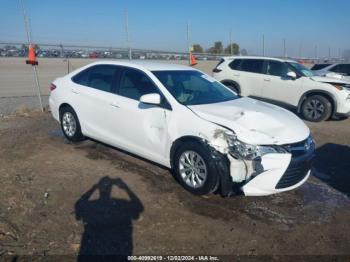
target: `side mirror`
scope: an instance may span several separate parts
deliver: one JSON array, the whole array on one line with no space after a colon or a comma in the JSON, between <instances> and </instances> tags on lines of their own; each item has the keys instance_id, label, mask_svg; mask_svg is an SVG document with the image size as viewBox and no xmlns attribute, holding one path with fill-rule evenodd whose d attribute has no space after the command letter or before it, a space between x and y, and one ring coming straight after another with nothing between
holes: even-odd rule
<instances>
[{"instance_id":1,"label":"side mirror","mask_svg":"<svg viewBox=\"0 0 350 262\"><path fill-rule=\"evenodd\" d=\"M161 103L161 98L159 94L155 93L149 93L151 94L146 94L140 97L140 102L145 104L158 105Z\"/></svg>"},{"instance_id":2,"label":"side mirror","mask_svg":"<svg viewBox=\"0 0 350 262\"><path fill-rule=\"evenodd\" d=\"M295 72L291 71L287 73L287 76L293 80L297 79L297 76Z\"/></svg>"}]
</instances>

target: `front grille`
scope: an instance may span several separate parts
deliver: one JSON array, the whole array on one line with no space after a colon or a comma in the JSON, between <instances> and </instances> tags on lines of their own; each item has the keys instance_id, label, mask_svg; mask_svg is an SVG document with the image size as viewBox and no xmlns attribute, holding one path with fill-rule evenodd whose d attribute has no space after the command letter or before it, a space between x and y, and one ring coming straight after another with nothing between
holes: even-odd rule
<instances>
[{"instance_id":1,"label":"front grille","mask_svg":"<svg viewBox=\"0 0 350 262\"><path fill-rule=\"evenodd\" d=\"M301 142L296 143L288 145L285 145L285 148L292 154L292 158L290 163L286 171L280 179L277 184L275 188L277 189L281 189L293 186L301 181L307 176L308 172L312 167L314 156L315 149L315 145L313 141L308 139Z\"/></svg>"},{"instance_id":2,"label":"front grille","mask_svg":"<svg viewBox=\"0 0 350 262\"><path fill-rule=\"evenodd\" d=\"M288 167L288 168L277 184L275 188L277 189L281 189L285 188L290 187L298 183L303 180L306 176L308 172L311 168L311 164L305 164L304 166L298 167Z\"/></svg>"}]
</instances>

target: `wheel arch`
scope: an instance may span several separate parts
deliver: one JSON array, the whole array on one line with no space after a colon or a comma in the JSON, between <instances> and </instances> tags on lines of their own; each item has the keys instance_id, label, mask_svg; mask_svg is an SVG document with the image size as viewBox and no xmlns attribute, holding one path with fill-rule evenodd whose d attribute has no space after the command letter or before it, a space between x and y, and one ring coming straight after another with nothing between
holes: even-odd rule
<instances>
[{"instance_id":1,"label":"wheel arch","mask_svg":"<svg viewBox=\"0 0 350 262\"><path fill-rule=\"evenodd\" d=\"M62 109L64 108L68 108L67 107L72 109L75 113L77 115L78 119L80 119L78 114L76 110L68 103L64 102L66 103L62 103L59 107L59 118L61 122ZM81 123L80 124L81 126Z\"/></svg>"},{"instance_id":2,"label":"wheel arch","mask_svg":"<svg viewBox=\"0 0 350 262\"><path fill-rule=\"evenodd\" d=\"M203 144L202 138L190 135L186 135L188 136L183 136L176 139L172 144L170 150L170 164L172 169L174 165L174 157L177 150L182 144L189 142L197 142L195 143Z\"/></svg>"},{"instance_id":3,"label":"wheel arch","mask_svg":"<svg viewBox=\"0 0 350 262\"><path fill-rule=\"evenodd\" d=\"M331 115L333 115L335 114L337 110L337 106L336 99L334 95L327 91L321 90L311 90L309 91L304 93L300 99L297 108L297 112L300 113L303 102L309 97L313 95L318 95L326 97L331 103L332 107L332 111Z\"/></svg>"},{"instance_id":4,"label":"wheel arch","mask_svg":"<svg viewBox=\"0 0 350 262\"><path fill-rule=\"evenodd\" d=\"M66 103L62 103L59 107L59 113L61 113L62 109L66 107L69 107L73 109L74 110L72 106L70 104Z\"/></svg>"},{"instance_id":5,"label":"wheel arch","mask_svg":"<svg viewBox=\"0 0 350 262\"><path fill-rule=\"evenodd\" d=\"M234 85L238 90L238 94L241 94L241 88L238 82L234 81L235 80L226 79L224 80L222 80L221 83L225 85Z\"/></svg>"}]
</instances>

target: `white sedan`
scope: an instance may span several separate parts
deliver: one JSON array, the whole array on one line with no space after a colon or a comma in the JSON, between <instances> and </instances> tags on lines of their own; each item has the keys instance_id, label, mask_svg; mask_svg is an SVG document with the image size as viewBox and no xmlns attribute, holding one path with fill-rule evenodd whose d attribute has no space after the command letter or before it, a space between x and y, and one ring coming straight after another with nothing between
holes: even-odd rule
<instances>
[{"instance_id":1,"label":"white sedan","mask_svg":"<svg viewBox=\"0 0 350 262\"><path fill-rule=\"evenodd\" d=\"M51 111L55 119L60 122L63 133L68 140L77 142L89 137L124 150L172 169L175 178L186 190L199 195L217 191L224 195L241 192L247 195L268 195L293 189L303 184L310 175L315 146L308 127L296 116L285 109L249 98L243 98L238 96L228 88L209 76L195 69L186 66L170 64L145 62L125 62L103 61L88 65L54 81L51 86L51 92L49 100Z\"/></svg>"}]
</instances>

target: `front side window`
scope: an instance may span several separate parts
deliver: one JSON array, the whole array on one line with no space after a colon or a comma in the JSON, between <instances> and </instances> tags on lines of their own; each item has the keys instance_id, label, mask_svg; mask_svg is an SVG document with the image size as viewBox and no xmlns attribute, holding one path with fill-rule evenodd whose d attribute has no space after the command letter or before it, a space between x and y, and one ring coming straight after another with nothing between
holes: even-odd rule
<instances>
[{"instance_id":1,"label":"front side window","mask_svg":"<svg viewBox=\"0 0 350 262\"><path fill-rule=\"evenodd\" d=\"M175 70L173 71L154 71L152 72L167 89L178 102L184 105L195 105L216 103L223 102L236 99L239 97L223 85L212 78L200 72L193 70Z\"/></svg>"},{"instance_id":2,"label":"front side window","mask_svg":"<svg viewBox=\"0 0 350 262\"><path fill-rule=\"evenodd\" d=\"M242 71L254 73L259 73L259 74L263 73L264 60L258 59L243 59L240 66L240 71Z\"/></svg>"},{"instance_id":3,"label":"front side window","mask_svg":"<svg viewBox=\"0 0 350 262\"><path fill-rule=\"evenodd\" d=\"M287 76L287 73L292 71L288 66L286 63L283 63L279 61L275 61L272 60L268 61L267 70L267 74L274 76L283 77Z\"/></svg>"},{"instance_id":4,"label":"front side window","mask_svg":"<svg viewBox=\"0 0 350 262\"><path fill-rule=\"evenodd\" d=\"M297 73L298 74L302 76L309 77L315 76L314 75L314 74L311 70L307 68L303 65L299 63L295 62L288 62L288 66L289 64Z\"/></svg>"},{"instance_id":5,"label":"front side window","mask_svg":"<svg viewBox=\"0 0 350 262\"><path fill-rule=\"evenodd\" d=\"M138 70L129 68L130 69L125 69L122 75L120 82L119 90L118 94L125 97L136 100L139 100L142 95L153 93L160 93L158 89L155 85L152 80L142 72Z\"/></svg>"},{"instance_id":6,"label":"front side window","mask_svg":"<svg viewBox=\"0 0 350 262\"><path fill-rule=\"evenodd\" d=\"M86 86L103 91L108 92L113 92L114 90L116 81L120 70L118 66L110 65L97 65L89 68L79 73L72 78L72 81L78 84Z\"/></svg>"}]
</instances>

